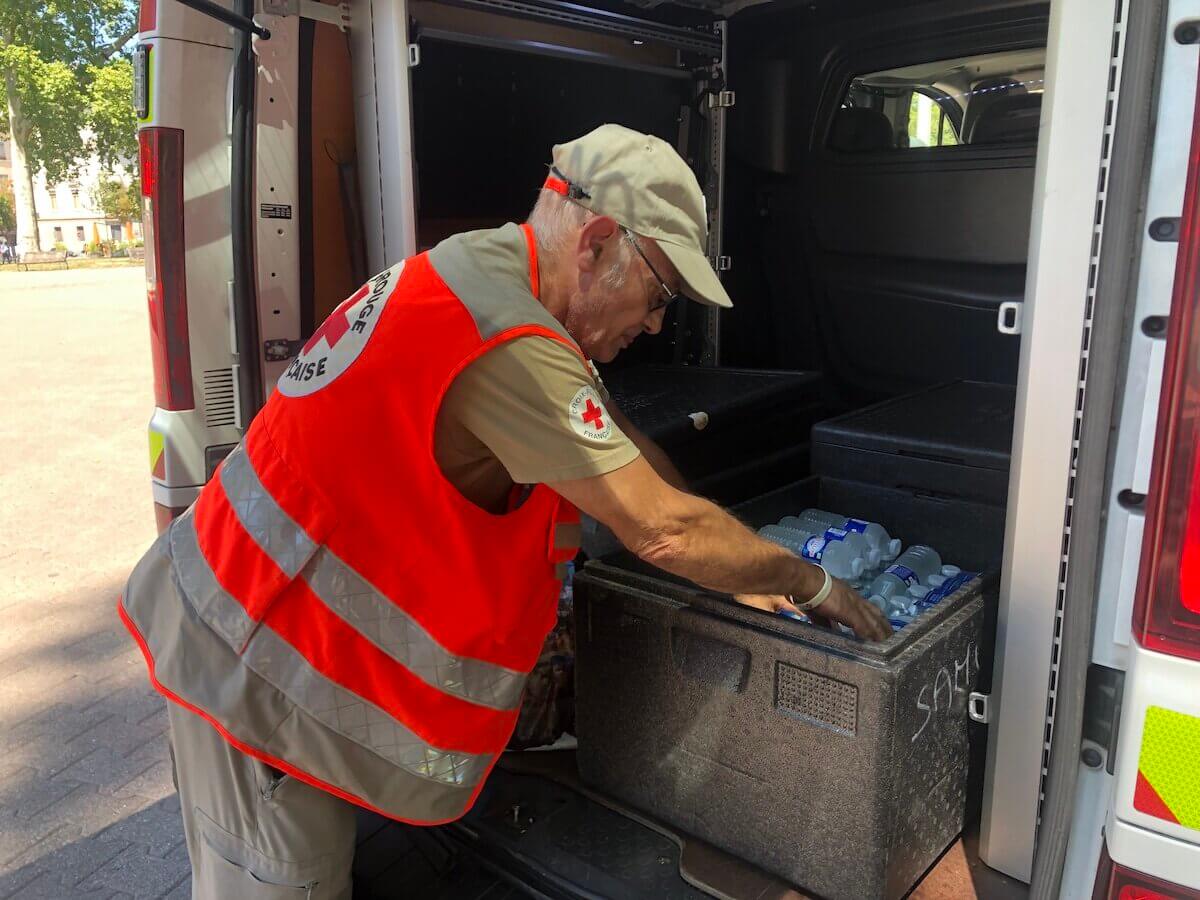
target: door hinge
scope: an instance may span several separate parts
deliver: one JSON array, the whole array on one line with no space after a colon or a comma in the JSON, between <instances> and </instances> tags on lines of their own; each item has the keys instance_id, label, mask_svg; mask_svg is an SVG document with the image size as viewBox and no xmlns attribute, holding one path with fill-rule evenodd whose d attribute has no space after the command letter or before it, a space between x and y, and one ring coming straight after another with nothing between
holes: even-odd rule
<instances>
[{"instance_id":1,"label":"door hinge","mask_svg":"<svg viewBox=\"0 0 1200 900\"><path fill-rule=\"evenodd\" d=\"M729 108L734 106L736 102L736 96L734 91L730 90L722 90L708 94L707 104L710 109L715 108Z\"/></svg>"},{"instance_id":2,"label":"door hinge","mask_svg":"<svg viewBox=\"0 0 1200 900\"><path fill-rule=\"evenodd\" d=\"M971 720L981 724L988 724L990 720L990 695L975 691L969 693L967 707L968 715Z\"/></svg>"},{"instance_id":3,"label":"door hinge","mask_svg":"<svg viewBox=\"0 0 1200 900\"><path fill-rule=\"evenodd\" d=\"M732 261L730 256L724 255L709 258L714 271L719 272L729 271L732 267Z\"/></svg>"},{"instance_id":4,"label":"door hinge","mask_svg":"<svg viewBox=\"0 0 1200 900\"><path fill-rule=\"evenodd\" d=\"M300 351L304 344L304 340L272 339L264 342L263 346L265 361L270 362L276 362L285 361L297 355Z\"/></svg>"},{"instance_id":5,"label":"door hinge","mask_svg":"<svg viewBox=\"0 0 1200 900\"><path fill-rule=\"evenodd\" d=\"M1103 767L1109 774L1113 774L1118 741L1124 688L1125 672L1094 663L1089 666L1085 692L1085 701L1082 733L1081 760L1091 768L1097 769Z\"/></svg>"},{"instance_id":6,"label":"door hinge","mask_svg":"<svg viewBox=\"0 0 1200 900\"><path fill-rule=\"evenodd\" d=\"M351 15L349 6L345 4L332 5L310 0L263 0L263 13L280 16L297 15L301 17L334 25L344 32L351 26Z\"/></svg>"}]
</instances>

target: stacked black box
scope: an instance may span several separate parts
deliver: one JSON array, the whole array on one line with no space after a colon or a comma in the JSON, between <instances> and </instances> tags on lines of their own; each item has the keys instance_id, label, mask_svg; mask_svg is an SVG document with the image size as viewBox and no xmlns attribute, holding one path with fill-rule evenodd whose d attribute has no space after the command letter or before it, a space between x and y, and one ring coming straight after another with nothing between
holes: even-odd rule
<instances>
[{"instance_id":1,"label":"stacked black box","mask_svg":"<svg viewBox=\"0 0 1200 900\"><path fill-rule=\"evenodd\" d=\"M850 495L833 510L881 522L909 544L909 506L922 515L933 515L944 527L923 539L939 550L945 560L971 569L998 570L1002 553L1015 398L1014 386L976 382L958 381L915 392L815 424L812 430L812 472L823 479L823 493ZM861 495L865 495L866 506L847 506Z\"/></svg>"},{"instance_id":2,"label":"stacked black box","mask_svg":"<svg viewBox=\"0 0 1200 900\"><path fill-rule=\"evenodd\" d=\"M653 365L614 371L604 376L605 385L617 406L633 424L662 446L695 491L727 504L794 480L809 469L809 431L822 413L819 397L820 375L816 373Z\"/></svg>"}]
</instances>

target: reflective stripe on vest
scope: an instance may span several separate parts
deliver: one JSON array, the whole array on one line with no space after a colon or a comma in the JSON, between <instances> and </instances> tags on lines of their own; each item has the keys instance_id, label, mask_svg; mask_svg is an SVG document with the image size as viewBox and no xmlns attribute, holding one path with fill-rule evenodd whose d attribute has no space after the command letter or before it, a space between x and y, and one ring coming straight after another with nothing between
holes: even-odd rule
<instances>
[{"instance_id":1,"label":"reflective stripe on vest","mask_svg":"<svg viewBox=\"0 0 1200 900\"><path fill-rule=\"evenodd\" d=\"M381 709L329 679L312 667L298 651L268 628L249 618L241 604L221 587L197 545L194 523L190 511L173 524L170 533L171 553L183 593L201 619L223 637L249 668L282 692L293 703L341 735L377 753L411 773L450 784L466 786L476 785L493 760L492 755L452 753L429 745Z\"/></svg>"},{"instance_id":2,"label":"reflective stripe on vest","mask_svg":"<svg viewBox=\"0 0 1200 900\"><path fill-rule=\"evenodd\" d=\"M241 524L271 560L290 577L301 575L317 597L332 611L374 645L432 687L477 704L501 710L513 710L519 706L526 676L522 673L479 660L454 656L439 644L427 631L327 548L316 548L309 538L265 490L241 444L221 463L220 482ZM210 623L219 633L227 634L214 623ZM242 645L232 642L236 651Z\"/></svg>"},{"instance_id":3,"label":"reflective stripe on vest","mask_svg":"<svg viewBox=\"0 0 1200 900\"><path fill-rule=\"evenodd\" d=\"M437 754L423 758L421 748L409 745L408 766L398 766L390 748L371 749L366 742L346 737L345 732L360 734L359 708L366 717L369 710L354 702L346 702L341 726L325 724L335 716L319 718L249 665L202 620L182 587L179 562L173 558L172 544L181 549L192 526L190 513L165 531L135 567L121 599L118 611L146 657L154 686L167 697L208 720L238 749L342 798L403 821L429 825L456 819L470 806L498 753L474 758L463 769L460 759L442 761ZM367 721L367 726L381 736L391 727L389 722ZM261 627L253 642L260 641L268 629ZM172 652L173 645L187 647L187 653ZM287 646L279 648L284 659L291 650ZM232 597L226 597L227 604L238 605ZM208 597L209 606L221 602Z\"/></svg>"}]
</instances>

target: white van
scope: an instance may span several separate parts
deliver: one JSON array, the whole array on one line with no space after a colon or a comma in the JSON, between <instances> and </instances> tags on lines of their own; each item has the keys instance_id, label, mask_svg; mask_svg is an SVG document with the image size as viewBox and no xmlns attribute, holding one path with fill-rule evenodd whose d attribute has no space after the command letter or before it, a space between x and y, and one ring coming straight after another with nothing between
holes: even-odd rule
<instances>
[{"instance_id":1,"label":"white van","mask_svg":"<svg viewBox=\"0 0 1200 900\"><path fill-rule=\"evenodd\" d=\"M811 425L954 382L1003 386L1013 399L989 421L1014 422L997 466L1001 494L980 526L959 529L990 554L997 574L980 683L954 710L986 745L962 802L963 835L926 872L914 896L1200 898L1200 326L1200 0L684 0L582 5L554 0L219 0L142 0L135 72L157 404L150 428L153 501L161 526L191 503L317 324L368 276L459 231L521 219L532 205L551 145L610 120L664 136L693 164L708 195L712 253L737 304L730 312L679 304L659 336L644 338L610 374L636 400L639 368L810 373ZM535 817L519 802L425 831L364 821L355 888L364 896L787 896L794 885L677 825L669 805L640 811L577 780L570 752L548 765L517 763L546 808ZM804 430L765 450L748 431L745 444L697 459L689 476L730 505L782 484L819 455ZM917 435L955 431L954 408L930 406L912 424ZM942 502L953 492L936 479L891 487ZM803 761L777 760L779 779L803 778ZM959 464L928 448L898 450L938 465ZM839 765L833 736L824 768Z\"/></svg>"}]
</instances>

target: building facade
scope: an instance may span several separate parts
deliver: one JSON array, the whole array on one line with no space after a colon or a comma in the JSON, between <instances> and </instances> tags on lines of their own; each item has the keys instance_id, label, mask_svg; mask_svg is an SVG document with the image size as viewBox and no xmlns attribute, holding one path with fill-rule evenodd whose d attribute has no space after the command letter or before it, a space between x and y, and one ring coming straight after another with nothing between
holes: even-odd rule
<instances>
[{"instance_id":1,"label":"building facade","mask_svg":"<svg viewBox=\"0 0 1200 900\"><path fill-rule=\"evenodd\" d=\"M78 255L83 253L85 246L102 241L129 241L141 239L141 222L124 223L108 217L95 206L95 193L102 175L98 160L91 158L84 162L74 180L48 184L44 172L40 172L33 178L34 204L41 249L46 252L59 248ZM0 141L0 192L12 198L12 179L9 140ZM15 244L15 235L7 234L8 243Z\"/></svg>"}]
</instances>

